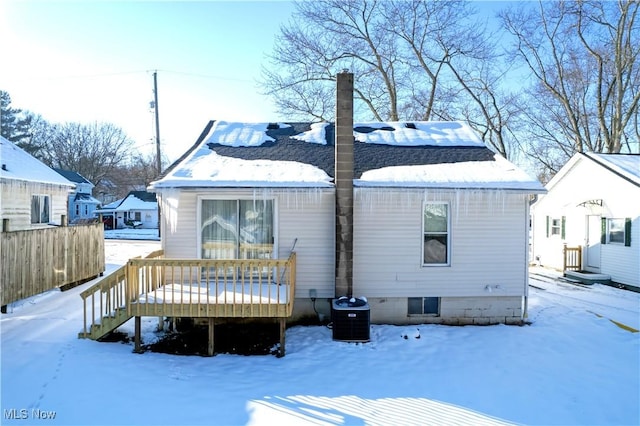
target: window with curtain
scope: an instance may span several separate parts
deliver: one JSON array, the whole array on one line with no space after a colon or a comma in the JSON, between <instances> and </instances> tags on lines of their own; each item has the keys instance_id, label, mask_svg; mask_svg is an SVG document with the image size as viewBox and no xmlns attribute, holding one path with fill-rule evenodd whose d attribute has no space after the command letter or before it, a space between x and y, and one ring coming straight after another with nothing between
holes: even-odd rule
<instances>
[{"instance_id":1,"label":"window with curtain","mask_svg":"<svg viewBox=\"0 0 640 426\"><path fill-rule=\"evenodd\" d=\"M45 223L45 224L50 222L50 204L48 195L33 195L31 198L31 224Z\"/></svg>"},{"instance_id":2,"label":"window with curtain","mask_svg":"<svg viewBox=\"0 0 640 426\"><path fill-rule=\"evenodd\" d=\"M201 209L201 257L205 259L269 259L273 257L274 241L274 231L273 200L202 200Z\"/></svg>"}]
</instances>

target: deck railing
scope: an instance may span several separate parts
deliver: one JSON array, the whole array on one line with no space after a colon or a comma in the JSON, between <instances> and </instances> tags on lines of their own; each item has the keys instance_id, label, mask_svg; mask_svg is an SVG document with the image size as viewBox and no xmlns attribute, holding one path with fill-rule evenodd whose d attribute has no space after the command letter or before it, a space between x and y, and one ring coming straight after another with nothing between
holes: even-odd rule
<instances>
[{"instance_id":1,"label":"deck railing","mask_svg":"<svg viewBox=\"0 0 640 426\"><path fill-rule=\"evenodd\" d=\"M282 318L291 316L295 291L296 259L295 253L291 253L288 259L232 259L220 260L198 259L136 258L129 261L127 265L127 313L131 316L206 317L212 318L221 317L278 317Z\"/></svg>"},{"instance_id":2,"label":"deck railing","mask_svg":"<svg viewBox=\"0 0 640 426\"><path fill-rule=\"evenodd\" d=\"M564 244L563 251L563 271L572 270L582 270L582 246L572 247L568 247Z\"/></svg>"}]
</instances>

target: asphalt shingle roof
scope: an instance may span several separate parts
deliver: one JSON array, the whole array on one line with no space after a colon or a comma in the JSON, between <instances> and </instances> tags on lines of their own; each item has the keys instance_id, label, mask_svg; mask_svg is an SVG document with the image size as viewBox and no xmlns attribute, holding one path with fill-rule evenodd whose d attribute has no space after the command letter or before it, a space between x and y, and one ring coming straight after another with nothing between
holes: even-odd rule
<instances>
[{"instance_id":1,"label":"asphalt shingle roof","mask_svg":"<svg viewBox=\"0 0 640 426\"><path fill-rule=\"evenodd\" d=\"M285 123L291 126L270 129L265 133L276 140L253 147L235 147L211 142L207 145L219 155L246 160L274 160L295 161L313 165L323 170L330 176L334 177L335 151L334 142L335 128L334 124L330 124L325 128L326 136L326 145L309 143L294 139L291 137L311 129L311 123ZM354 144L354 176L357 180L364 172L385 167L451 163L475 161L495 161L494 152L483 146L435 146L431 145L411 146L403 146L367 143L360 142L356 140ZM355 127L356 132L366 133L371 130L366 127Z\"/></svg>"},{"instance_id":2,"label":"asphalt shingle roof","mask_svg":"<svg viewBox=\"0 0 640 426\"><path fill-rule=\"evenodd\" d=\"M92 183L78 173L73 171L56 168L53 168L55 171L67 179L73 182L78 183L87 183L91 184Z\"/></svg>"}]
</instances>

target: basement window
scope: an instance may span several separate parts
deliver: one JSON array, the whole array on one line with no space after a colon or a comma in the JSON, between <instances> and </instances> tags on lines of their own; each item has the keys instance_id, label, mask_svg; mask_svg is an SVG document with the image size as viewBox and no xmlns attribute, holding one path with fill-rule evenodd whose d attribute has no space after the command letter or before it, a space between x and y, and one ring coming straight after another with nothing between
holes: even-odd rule
<instances>
[{"instance_id":1,"label":"basement window","mask_svg":"<svg viewBox=\"0 0 640 426\"><path fill-rule=\"evenodd\" d=\"M408 315L436 316L440 315L440 297L409 297L408 300Z\"/></svg>"},{"instance_id":2,"label":"basement window","mask_svg":"<svg viewBox=\"0 0 640 426\"><path fill-rule=\"evenodd\" d=\"M47 195L33 195L31 198L31 224L39 224L43 223L46 224L50 222L50 197Z\"/></svg>"}]
</instances>

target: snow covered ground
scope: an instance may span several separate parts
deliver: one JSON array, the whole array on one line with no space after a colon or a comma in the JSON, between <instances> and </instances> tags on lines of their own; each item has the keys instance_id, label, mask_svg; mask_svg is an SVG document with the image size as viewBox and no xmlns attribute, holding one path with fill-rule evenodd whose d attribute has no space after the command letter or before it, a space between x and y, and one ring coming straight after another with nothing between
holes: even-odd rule
<instances>
[{"instance_id":1,"label":"snow covered ground","mask_svg":"<svg viewBox=\"0 0 640 426\"><path fill-rule=\"evenodd\" d=\"M145 240L160 240L159 233L158 229L142 229L122 228L124 229L105 230L104 233L105 239Z\"/></svg>"},{"instance_id":2,"label":"snow covered ground","mask_svg":"<svg viewBox=\"0 0 640 426\"><path fill-rule=\"evenodd\" d=\"M320 326L288 328L285 358L220 354L213 357L167 355L158 353L133 354L133 344L96 342L76 338L82 326L82 306L79 293L90 286L91 282L65 292L53 291L10 305L8 313L0 316L1 346L1 424L125 425L261 425L378 424L382 425L473 424L559 424L640 425L640 335L616 326L611 319L639 330L640 294L596 284L586 288L557 281L557 273L542 269L531 269L530 326L405 326L371 325L371 343L359 344L332 341L330 329ZM131 258L160 248L157 241L124 241L106 240L107 273ZM156 318L143 320L143 340L155 340ZM132 334L134 325L130 322L120 329Z\"/></svg>"}]
</instances>

